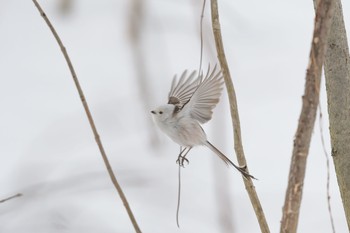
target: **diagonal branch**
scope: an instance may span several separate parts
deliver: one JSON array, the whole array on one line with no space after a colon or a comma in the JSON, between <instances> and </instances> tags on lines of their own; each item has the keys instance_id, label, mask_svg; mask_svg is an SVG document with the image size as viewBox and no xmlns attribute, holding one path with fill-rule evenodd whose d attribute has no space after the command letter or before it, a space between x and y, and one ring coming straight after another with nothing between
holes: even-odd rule
<instances>
[{"instance_id":1,"label":"diagonal branch","mask_svg":"<svg viewBox=\"0 0 350 233\"><path fill-rule=\"evenodd\" d=\"M19 193L18 194L8 197L4 199L0 200L0 203L3 203L12 199L19 197L20 197L24 194Z\"/></svg>"},{"instance_id":2,"label":"diagonal branch","mask_svg":"<svg viewBox=\"0 0 350 233\"><path fill-rule=\"evenodd\" d=\"M286 193L280 232L296 232L302 196L304 177L305 177L306 164L312 133L316 116L317 108L319 101L319 95L322 67L323 63L324 63L327 46L327 38L331 27L334 2L333 0L320 0L316 12L314 30L310 54L306 77L304 96L303 97L302 109L300 114L298 126L295 137L291 162L287 189Z\"/></svg>"},{"instance_id":3,"label":"diagonal branch","mask_svg":"<svg viewBox=\"0 0 350 233\"><path fill-rule=\"evenodd\" d=\"M94 122L85 97L72 64L67 52L61 40L53 26L44 12L36 0L33 0L33 2L37 8L40 14L43 18L47 24L56 40L61 50L66 61L77 89L85 111L91 127L97 144L111 180L117 191L125 207L136 233L141 233L141 231L132 212L125 196L114 174L105 152Z\"/></svg>"},{"instance_id":4,"label":"diagonal branch","mask_svg":"<svg viewBox=\"0 0 350 233\"><path fill-rule=\"evenodd\" d=\"M247 164L244 153L242 142L240 124L236 96L230 73L225 55L222 39L221 32L219 17L217 0L211 0L212 25L215 41L216 46L217 54L222 70L227 90L230 106L231 115L234 133L234 147L236 152L238 163L242 166L246 166ZM261 232L266 233L270 232L261 204L252 181L251 179L244 179L243 180L250 199L252 204L260 226Z\"/></svg>"}]
</instances>

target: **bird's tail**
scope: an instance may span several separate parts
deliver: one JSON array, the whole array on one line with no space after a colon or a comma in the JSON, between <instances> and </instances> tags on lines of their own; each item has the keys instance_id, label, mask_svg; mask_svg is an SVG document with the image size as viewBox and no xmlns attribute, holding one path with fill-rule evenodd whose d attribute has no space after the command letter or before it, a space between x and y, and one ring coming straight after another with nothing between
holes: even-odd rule
<instances>
[{"instance_id":1,"label":"bird's tail","mask_svg":"<svg viewBox=\"0 0 350 233\"><path fill-rule=\"evenodd\" d=\"M241 167L236 165L227 157L213 145L208 141L206 141L205 146L206 146L223 160L227 165L231 165L239 171L244 177L244 178L248 179L249 178L256 179L255 177L249 174L246 168L246 166Z\"/></svg>"}]
</instances>

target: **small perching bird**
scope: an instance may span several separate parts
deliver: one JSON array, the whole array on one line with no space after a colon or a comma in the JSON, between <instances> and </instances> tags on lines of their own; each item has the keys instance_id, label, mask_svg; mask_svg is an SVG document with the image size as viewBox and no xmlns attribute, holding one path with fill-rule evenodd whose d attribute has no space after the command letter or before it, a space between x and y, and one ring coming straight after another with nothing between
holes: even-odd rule
<instances>
[{"instance_id":1,"label":"small perching bird","mask_svg":"<svg viewBox=\"0 0 350 233\"><path fill-rule=\"evenodd\" d=\"M246 166L241 167L236 165L227 157L207 140L206 134L200 125L209 121L212 117L213 109L219 101L224 81L221 71L216 72L216 65L210 73L210 66L203 80L203 73L200 74L198 78L194 79L196 72L192 72L187 78L187 71L184 71L177 83L177 76L174 77L168 97L168 104L159 107L151 111L155 124L168 136L182 148L177 160L180 165L183 166L184 161L189 162L186 158L187 153L195 146L203 145L207 147L222 159L227 165L231 165L237 169L246 178L255 178L246 171Z\"/></svg>"}]
</instances>

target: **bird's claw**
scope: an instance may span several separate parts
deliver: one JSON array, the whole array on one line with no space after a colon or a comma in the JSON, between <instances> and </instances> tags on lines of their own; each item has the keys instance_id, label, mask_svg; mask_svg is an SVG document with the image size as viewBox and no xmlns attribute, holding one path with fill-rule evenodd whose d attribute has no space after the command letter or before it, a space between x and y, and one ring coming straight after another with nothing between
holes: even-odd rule
<instances>
[{"instance_id":1,"label":"bird's claw","mask_svg":"<svg viewBox=\"0 0 350 233\"><path fill-rule=\"evenodd\" d=\"M255 176L250 175L247 169L247 165L245 165L238 168L238 169L244 177L246 179L250 178L253 179L257 180L257 178L253 177Z\"/></svg>"},{"instance_id":2,"label":"bird's claw","mask_svg":"<svg viewBox=\"0 0 350 233\"><path fill-rule=\"evenodd\" d=\"M176 161L177 164L179 164L179 166L184 167L184 162L188 162L186 163L189 164L189 160L183 156L179 155Z\"/></svg>"}]
</instances>

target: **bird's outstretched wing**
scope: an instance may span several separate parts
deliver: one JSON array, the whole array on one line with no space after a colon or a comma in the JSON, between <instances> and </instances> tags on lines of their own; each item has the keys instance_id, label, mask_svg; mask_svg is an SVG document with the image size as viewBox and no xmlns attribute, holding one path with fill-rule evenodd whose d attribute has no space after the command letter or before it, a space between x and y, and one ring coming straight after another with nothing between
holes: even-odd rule
<instances>
[{"instance_id":1,"label":"bird's outstretched wing","mask_svg":"<svg viewBox=\"0 0 350 233\"><path fill-rule=\"evenodd\" d=\"M178 106L176 107L182 108L183 105L187 103L197 88L199 80L193 78L196 76L196 72L194 71L188 76L190 77L186 77L187 73L186 69L182 74L178 82L177 80L177 76L175 75L172 82L171 89L168 96L168 104L172 104Z\"/></svg>"},{"instance_id":2,"label":"bird's outstretched wing","mask_svg":"<svg viewBox=\"0 0 350 233\"><path fill-rule=\"evenodd\" d=\"M219 101L222 89L223 82L223 77L220 71L216 72L216 65L210 73L210 66L204 79L200 83L187 103L186 102L181 111L185 114L190 114L192 118L197 119L201 124L205 123L211 119L212 115L212 110L216 105Z\"/></svg>"}]
</instances>

